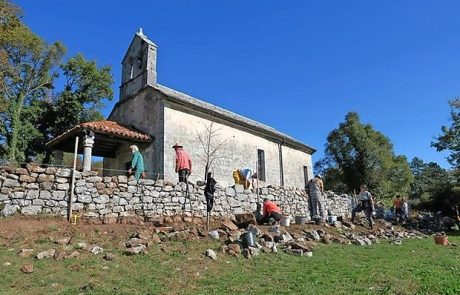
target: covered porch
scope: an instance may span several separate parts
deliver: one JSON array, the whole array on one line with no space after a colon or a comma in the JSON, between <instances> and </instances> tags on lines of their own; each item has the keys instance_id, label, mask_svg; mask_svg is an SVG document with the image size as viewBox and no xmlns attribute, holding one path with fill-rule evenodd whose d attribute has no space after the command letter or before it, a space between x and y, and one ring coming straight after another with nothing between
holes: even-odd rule
<instances>
[{"instance_id":1,"label":"covered porch","mask_svg":"<svg viewBox=\"0 0 460 295\"><path fill-rule=\"evenodd\" d=\"M72 153L83 154L83 171L91 171L92 156L107 158L115 158L117 149L121 146L134 144L141 146L150 144L154 139L152 136L135 128L135 127L112 121L104 120L100 121L96 121L79 124L53 139L46 144L50 149L65 152Z\"/></svg>"}]
</instances>

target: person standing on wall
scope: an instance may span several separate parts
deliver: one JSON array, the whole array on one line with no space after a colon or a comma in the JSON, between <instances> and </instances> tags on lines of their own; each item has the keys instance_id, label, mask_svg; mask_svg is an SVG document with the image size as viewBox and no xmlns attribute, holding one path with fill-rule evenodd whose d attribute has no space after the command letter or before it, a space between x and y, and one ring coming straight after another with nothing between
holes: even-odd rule
<instances>
[{"instance_id":1,"label":"person standing on wall","mask_svg":"<svg viewBox=\"0 0 460 295\"><path fill-rule=\"evenodd\" d=\"M322 176L318 174L308 182L309 203L309 207L310 213L312 220L319 219L322 223L325 219L324 212L325 209L324 204L323 192L324 194L324 185L322 180Z\"/></svg>"},{"instance_id":2,"label":"person standing on wall","mask_svg":"<svg viewBox=\"0 0 460 295\"><path fill-rule=\"evenodd\" d=\"M183 148L183 146L182 146L177 143L173 146L173 147L176 153L176 157L175 172L178 173L179 181L180 182L187 182L187 177L191 174L192 168L192 162L189 156Z\"/></svg>"},{"instance_id":3,"label":"person standing on wall","mask_svg":"<svg viewBox=\"0 0 460 295\"><path fill-rule=\"evenodd\" d=\"M134 171L134 175L137 181L140 179L144 172L144 163L142 154L139 151L138 147L135 145L131 145L130 148L132 153L132 157L130 169L128 171L129 174L132 174Z\"/></svg>"}]
</instances>

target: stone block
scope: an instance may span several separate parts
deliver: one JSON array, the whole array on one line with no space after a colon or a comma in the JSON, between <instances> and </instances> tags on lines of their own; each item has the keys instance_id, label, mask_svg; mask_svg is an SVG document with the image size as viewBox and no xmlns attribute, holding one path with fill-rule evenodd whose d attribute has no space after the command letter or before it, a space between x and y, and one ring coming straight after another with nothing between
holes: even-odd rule
<instances>
[{"instance_id":1,"label":"stone block","mask_svg":"<svg viewBox=\"0 0 460 295\"><path fill-rule=\"evenodd\" d=\"M72 206L72 210L75 211L83 211L84 207L84 205L85 204L81 203L75 202L77 203L73 203Z\"/></svg>"},{"instance_id":2,"label":"stone block","mask_svg":"<svg viewBox=\"0 0 460 295\"><path fill-rule=\"evenodd\" d=\"M86 178L86 182L93 183L102 182L102 178L98 176L94 176Z\"/></svg>"},{"instance_id":3,"label":"stone block","mask_svg":"<svg viewBox=\"0 0 460 295\"><path fill-rule=\"evenodd\" d=\"M29 183L24 187L27 189L34 189L38 190L39 188L39 184L37 183Z\"/></svg>"},{"instance_id":4,"label":"stone block","mask_svg":"<svg viewBox=\"0 0 460 295\"><path fill-rule=\"evenodd\" d=\"M142 198L142 202L145 203L151 203L153 202L153 198L152 197L144 196Z\"/></svg>"},{"instance_id":5,"label":"stone block","mask_svg":"<svg viewBox=\"0 0 460 295\"><path fill-rule=\"evenodd\" d=\"M65 191L69 190L70 186L69 187L69 183L58 183L56 187L57 190L61 190Z\"/></svg>"},{"instance_id":6,"label":"stone block","mask_svg":"<svg viewBox=\"0 0 460 295\"><path fill-rule=\"evenodd\" d=\"M128 181L128 180L127 176L125 176L121 175L117 177L118 184L119 183L127 183Z\"/></svg>"},{"instance_id":7,"label":"stone block","mask_svg":"<svg viewBox=\"0 0 460 295\"><path fill-rule=\"evenodd\" d=\"M20 206L18 205L12 205L6 204L2 211L1 210L1 215L5 216L5 217L13 215L20 211Z\"/></svg>"},{"instance_id":8,"label":"stone block","mask_svg":"<svg viewBox=\"0 0 460 295\"><path fill-rule=\"evenodd\" d=\"M40 189L39 194L40 199L44 199L46 200L51 199L51 192L50 192L46 190L41 190Z\"/></svg>"},{"instance_id":9,"label":"stone block","mask_svg":"<svg viewBox=\"0 0 460 295\"><path fill-rule=\"evenodd\" d=\"M105 209L102 209L98 212L102 215L105 215L111 213L112 213L112 209L108 208L103 208Z\"/></svg>"},{"instance_id":10,"label":"stone block","mask_svg":"<svg viewBox=\"0 0 460 295\"><path fill-rule=\"evenodd\" d=\"M58 168L56 172L56 176L59 177L70 177L71 175L71 169L63 168Z\"/></svg>"},{"instance_id":11,"label":"stone block","mask_svg":"<svg viewBox=\"0 0 460 295\"><path fill-rule=\"evenodd\" d=\"M227 187L225 190L225 195L230 197L234 197L236 194L236 192L234 188L232 187Z\"/></svg>"},{"instance_id":12,"label":"stone block","mask_svg":"<svg viewBox=\"0 0 460 295\"><path fill-rule=\"evenodd\" d=\"M54 182L55 176L51 174L40 174L37 179L37 182L41 183L46 182Z\"/></svg>"},{"instance_id":13,"label":"stone block","mask_svg":"<svg viewBox=\"0 0 460 295\"><path fill-rule=\"evenodd\" d=\"M40 213L42 209L42 206L32 205L24 207L21 210L21 214L28 215L34 215Z\"/></svg>"},{"instance_id":14,"label":"stone block","mask_svg":"<svg viewBox=\"0 0 460 295\"><path fill-rule=\"evenodd\" d=\"M120 198L118 204L120 205L124 205L122 206L127 205L128 205L128 201L126 199L122 198Z\"/></svg>"},{"instance_id":15,"label":"stone block","mask_svg":"<svg viewBox=\"0 0 460 295\"><path fill-rule=\"evenodd\" d=\"M69 179L67 178L61 177L57 177L55 180L55 182L60 183L68 183L69 181Z\"/></svg>"},{"instance_id":16,"label":"stone block","mask_svg":"<svg viewBox=\"0 0 460 295\"><path fill-rule=\"evenodd\" d=\"M40 188L46 190L53 190L54 188L54 183L52 182L44 182L40 183Z\"/></svg>"},{"instance_id":17,"label":"stone block","mask_svg":"<svg viewBox=\"0 0 460 295\"><path fill-rule=\"evenodd\" d=\"M45 173L48 174L52 174L52 175L56 174L57 169L54 167L48 167L47 169L46 167Z\"/></svg>"},{"instance_id":18,"label":"stone block","mask_svg":"<svg viewBox=\"0 0 460 295\"><path fill-rule=\"evenodd\" d=\"M39 196L39 190L30 190L26 192L26 199L37 199Z\"/></svg>"},{"instance_id":19,"label":"stone block","mask_svg":"<svg viewBox=\"0 0 460 295\"><path fill-rule=\"evenodd\" d=\"M65 199L66 193L65 191L53 191L52 194L51 199L54 200L60 201Z\"/></svg>"},{"instance_id":20,"label":"stone block","mask_svg":"<svg viewBox=\"0 0 460 295\"><path fill-rule=\"evenodd\" d=\"M139 182L139 184L141 184L145 186L151 186L155 185L155 181L151 179L140 179Z\"/></svg>"},{"instance_id":21,"label":"stone block","mask_svg":"<svg viewBox=\"0 0 460 295\"><path fill-rule=\"evenodd\" d=\"M8 179L5 179L3 183L3 187L12 188L20 186L19 182L17 180L13 179L12 179L6 178Z\"/></svg>"},{"instance_id":22,"label":"stone block","mask_svg":"<svg viewBox=\"0 0 460 295\"><path fill-rule=\"evenodd\" d=\"M78 194L85 194L83 193L87 192L88 189L84 186L77 186L79 187L75 187L75 193Z\"/></svg>"},{"instance_id":23,"label":"stone block","mask_svg":"<svg viewBox=\"0 0 460 295\"><path fill-rule=\"evenodd\" d=\"M137 187L135 186L129 185L128 188L128 193L136 193L137 191Z\"/></svg>"},{"instance_id":24,"label":"stone block","mask_svg":"<svg viewBox=\"0 0 460 295\"><path fill-rule=\"evenodd\" d=\"M114 206L112 211L115 213L119 213L125 211L125 208L122 206Z\"/></svg>"},{"instance_id":25,"label":"stone block","mask_svg":"<svg viewBox=\"0 0 460 295\"><path fill-rule=\"evenodd\" d=\"M101 195L95 198L93 198L93 202L96 203L100 204L104 204L109 202L109 196L107 195Z\"/></svg>"},{"instance_id":26,"label":"stone block","mask_svg":"<svg viewBox=\"0 0 460 295\"><path fill-rule=\"evenodd\" d=\"M34 177L27 175L20 175L19 180L19 181L24 182L30 183L35 182L36 179Z\"/></svg>"},{"instance_id":27,"label":"stone block","mask_svg":"<svg viewBox=\"0 0 460 295\"><path fill-rule=\"evenodd\" d=\"M28 175L29 173L29 171L27 169L23 168L17 168L14 173L18 175Z\"/></svg>"},{"instance_id":28,"label":"stone block","mask_svg":"<svg viewBox=\"0 0 460 295\"><path fill-rule=\"evenodd\" d=\"M41 199L33 199L32 201L32 205L36 205L41 206L45 205L45 201Z\"/></svg>"}]
</instances>

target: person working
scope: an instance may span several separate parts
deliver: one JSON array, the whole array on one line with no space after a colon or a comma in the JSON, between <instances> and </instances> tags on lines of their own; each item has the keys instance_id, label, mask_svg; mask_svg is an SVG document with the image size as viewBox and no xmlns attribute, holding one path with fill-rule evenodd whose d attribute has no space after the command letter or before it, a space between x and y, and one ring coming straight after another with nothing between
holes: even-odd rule
<instances>
[{"instance_id":1,"label":"person working","mask_svg":"<svg viewBox=\"0 0 460 295\"><path fill-rule=\"evenodd\" d=\"M272 201L268 198L264 198L263 207L263 214L259 222L259 224L269 223L270 218L272 218L276 221L278 221L281 219L282 215L281 209Z\"/></svg>"},{"instance_id":2,"label":"person working","mask_svg":"<svg viewBox=\"0 0 460 295\"><path fill-rule=\"evenodd\" d=\"M178 173L179 181L180 182L185 182L187 181L187 177L191 174L192 170L192 162L189 156L183 148L183 146L182 146L177 143L173 146L173 147L176 153L176 157L175 172Z\"/></svg>"},{"instance_id":3,"label":"person working","mask_svg":"<svg viewBox=\"0 0 460 295\"><path fill-rule=\"evenodd\" d=\"M324 191L324 186L321 175L318 174L307 183L309 198L308 202L310 214L312 220L319 219L323 222L325 218L324 213L325 208L324 205L323 193Z\"/></svg>"},{"instance_id":4,"label":"person working","mask_svg":"<svg viewBox=\"0 0 460 295\"><path fill-rule=\"evenodd\" d=\"M397 195L393 202L393 206L395 217L396 221L397 220L401 219L403 215L402 206L402 202L400 198L400 195Z\"/></svg>"},{"instance_id":5,"label":"person working","mask_svg":"<svg viewBox=\"0 0 460 295\"><path fill-rule=\"evenodd\" d=\"M357 213L364 211L367 219L368 220L370 229L373 229L373 221L372 214L374 210L374 203L372 195L368 192L366 186L361 184L358 204L352 211L352 216L351 221L353 224Z\"/></svg>"},{"instance_id":6,"label":"person working","mask_svg":"<svg viewBox=\"0 0 460 295\"><path fill-rule=\"evenodd\" d=\"M129 174L132 174L134 171L134 175L137 181L138 180L139 180L143 174L144 170L144 163L142 154L139 151L138 147L135 145L131 145L130 147L132 154L132 158L130 167L128 171Z\"/></svg>"}]
</instances>

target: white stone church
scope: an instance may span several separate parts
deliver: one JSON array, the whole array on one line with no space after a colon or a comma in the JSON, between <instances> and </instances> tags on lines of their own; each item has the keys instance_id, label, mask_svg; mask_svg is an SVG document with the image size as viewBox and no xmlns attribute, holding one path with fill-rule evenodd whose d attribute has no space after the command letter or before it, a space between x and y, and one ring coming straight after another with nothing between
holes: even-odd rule
<instances>
[{"instance_id":1,"label":"white stone church","mask_svg":"<svg viewBox=\"0 0 460 295\"><path fill-rule=\"evenodd\" d=\"M140 131L150 136L153 140L138 144L144 157L145 167L149 177L177 181L175 170L175 153L172 147L175 143L182 144L194 162L190 181L203 180L206 162L202 141L210 136L206 130L211 127L214 132L209 145L211 150L216 149L210 169L214 174L214 178L223 185L233 184L232 172L237 169L248 167L255 170L257 162L261 184L303 187L306 180L312 177L312 155L315 149L270 127L185 94L158 84L156 68L157 56L157 46L140 31L134 37L122 61L122 77L119 100L112 111L108 119ZM131 157L128 143L118 144L110 157L104 157L104 169L124 170Z\"/></svg>"}]
</instances>

